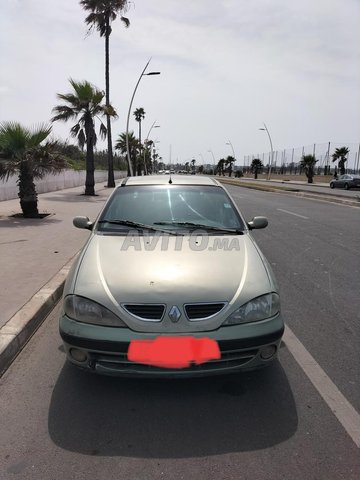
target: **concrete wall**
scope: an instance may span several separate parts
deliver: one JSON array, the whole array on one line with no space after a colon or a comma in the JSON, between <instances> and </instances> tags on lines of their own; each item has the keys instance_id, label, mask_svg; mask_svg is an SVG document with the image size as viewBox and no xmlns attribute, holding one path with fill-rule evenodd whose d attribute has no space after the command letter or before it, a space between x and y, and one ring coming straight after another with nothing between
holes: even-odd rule
<instances>
[{"instance_id":1,"label":"concrete wall","mask_svg":"<svg viewBox=\"0 0 360 480\"><path fill-rule=\"evenodd\" d=\"M66 170L56 175L46 175L43 179L35 181L37 193L39 194L78 186L85 185L85 180L86 172L84 171ZM12 176L5 182L0 180L0 201L14 199L18 198L18 187L16 183L18 179L18 176ZM107 182L107 171L95 171L95 183L103 182ZM123 171L114 171L115 180L127 176L127 172Z\"/></svg>"}]
</instances>

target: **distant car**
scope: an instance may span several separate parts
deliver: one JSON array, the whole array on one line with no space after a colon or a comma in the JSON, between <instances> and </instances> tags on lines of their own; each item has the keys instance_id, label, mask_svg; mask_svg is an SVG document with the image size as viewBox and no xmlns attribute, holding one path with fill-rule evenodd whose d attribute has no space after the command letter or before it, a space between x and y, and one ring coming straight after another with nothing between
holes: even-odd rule
<instances>
[{"instance_id":1,"label":"distant car","mask_svg":"<svg viewBox=\"0 0 360 480\"><path fill-rule=\"evenodd\" d=\"M360 175L356 175L344 174L346 175L342 175L336 179L331 180L330 184L330 188L343 188L347 190L351 188L360 188Z\"/></svg>"},{"instance_id":2,"label":"distant car","mask_svg":"<svg viewBox=\"0 0 360 480\"><path fill-rule=\"evenodd\" d=\"M284 330L278 287L270 266L249 232L266 227L268 223L266 217L255 217L247 223L223 186L215 179L203 176L153 176L128 177L114 190L97 219L93 223L85 216L74 218L74 226L91 231L90 236L68 275L64 289L62 310L59 325L68 360L77 366L90 371L110 375L149 377L175 377L198 376L236 372L268 365L276 358Z\"/></svg>"}]
</instances>

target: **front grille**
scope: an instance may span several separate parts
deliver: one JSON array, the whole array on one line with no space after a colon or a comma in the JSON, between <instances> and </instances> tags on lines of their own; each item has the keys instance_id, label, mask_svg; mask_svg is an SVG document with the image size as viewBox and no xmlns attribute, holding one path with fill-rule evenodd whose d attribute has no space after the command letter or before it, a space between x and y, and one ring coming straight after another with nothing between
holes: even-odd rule
<instances>
[{"instance_id":1,"label":"front grille","mask_svg":"<svg viewBox=\"0 0 360 480\"><path fill-rule=\"evenodd\" d=\"M95 370L99 366L101 368L114 370L121 374L153 375L157 375L161 376L172 375L178 376L192 374L204 374L224 371L234 369L242 366L254 359L258 353L258 349L250 349L245 351L233 350L229 350L221 351L221 358L217 360L213 360L199 365L193 364L186 368L176 369L163 368L131 362L127 359L127 354L122 353L116 354L102 354L91 352L91 358L90 363Z\"/></svg>"},{"instance_id":2,"label":"front grille","mask_svg":"<svg viewBox=\"0 0 360 480\"><path fill-rule=\"evenodd\" d=\"M136 317L142 320L147 321L161 321L165 311L165 305L159 304L124 304L123 307L127 312Z\"/></svg>"},{"instance_id":3,"label":"front grille","mask_svg":"<svg viewBox=\"0 0 360 480\"><path fill-rule=\"evenodd\" d=\"M220 302L218 303L204 303L188 304L184 306L185 311L186 315L189 320L203 320L208 318L218 313L225 307L226 303L224 302Z\"/></svg>"}]
</instances>

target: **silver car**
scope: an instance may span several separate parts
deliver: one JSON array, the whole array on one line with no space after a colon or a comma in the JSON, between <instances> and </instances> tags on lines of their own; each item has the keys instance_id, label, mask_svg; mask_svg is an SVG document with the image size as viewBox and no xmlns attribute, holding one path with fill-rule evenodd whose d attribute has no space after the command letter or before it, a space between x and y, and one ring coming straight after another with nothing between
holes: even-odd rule
<instances>
[{"instance_id":1,"label":"silver car","mask_svg":"<svg viewBox=\"0 0 360 480\"><path fill-rule=\"evenodd\" d=\"M60 333L70 362L89 371L111 375L169 377L196 376L235 372L265 366L276 358L284 329L280 308L278 287L270 266L252 237L249 231L266 227L266 217L256 217L247 223L222 185L215 179L203 176L157 176L128 177L114 190L96 221L92 222L86 217L76 217L73 222L76 227L90 230L91 234L71 270L65 284L60 322Z\"/></svg>"},{"instance_id":2,"label":"silver car","mask_svg":"<svg viewBox=\"0 0 360 480\"><path fill-rule=\"evenodd\" d=\"M339 177L339 178L331 180L330 184L330 188L343 188L347 190L351 188L360 188L360 175L356 175L344 174Z\"/></svg>"}]
</instances>

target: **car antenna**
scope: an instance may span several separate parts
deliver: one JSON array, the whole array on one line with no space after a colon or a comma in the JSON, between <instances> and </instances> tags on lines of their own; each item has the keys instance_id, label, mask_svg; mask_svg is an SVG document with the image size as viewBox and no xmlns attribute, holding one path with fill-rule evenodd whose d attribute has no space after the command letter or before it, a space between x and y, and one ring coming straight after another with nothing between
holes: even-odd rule
<instances>
[{"instance_id":1,"label":"car antenna","mask_svg":"<svg viewBox=\"0 0 360 480\"><path fill-rule=\"evenodd\" d=\"M169 182L167 183L171 184L173 183L171 177L171 145L170 143L169 156L170 168L169 175L170 175Z\"/></svg>"}]
</instances>

